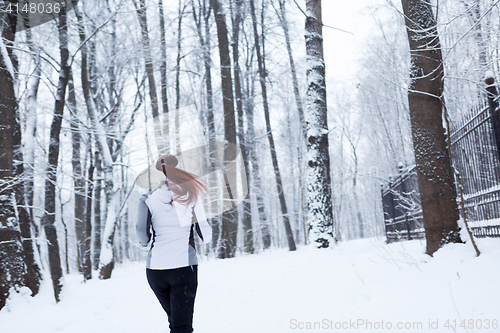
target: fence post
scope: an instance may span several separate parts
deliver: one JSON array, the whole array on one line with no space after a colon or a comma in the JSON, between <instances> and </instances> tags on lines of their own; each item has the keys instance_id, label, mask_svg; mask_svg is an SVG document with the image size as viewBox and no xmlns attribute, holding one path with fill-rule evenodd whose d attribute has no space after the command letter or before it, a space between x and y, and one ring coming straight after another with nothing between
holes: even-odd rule
<instances>
[{"instance_id":1,"label":"fence post","mask_svg":"<svg viewBox=\"0 0 500 333\"><path fill-rule=\"evenodd\" d=\"M404 179L403 170L403 164L400 162L398 167L399 171L399 176L401 180L401 190L400 199L403 203L403 205L401 205L401 208L404 209L405 220L407 236L407 240L411 240L411 230L408 217L408 209L404 207L404 201L403 200L406 198L406 184L405 186L406 179Z\"/></svg>"},{"instance_id":2,"label":"fence post","mask_svg":"<svg viewBox=\"0 0 500 333\"><path fill-rule=\"evenodd\" d=\"M407 238L408 240L412 240L411 233L411 227L409 222L408 213L409 212L405 212L405 220L407 231L408 236Z\"/></svg>"},{"instance_id":3,"label":"fence post","mask_svg":"<svg viewBox=\"0 0 500 333\"><path fill-rule=\"evenodd\" d=\"M498 92L495 84L495 80L494 75L492 71L487 71L485 77L485 82L487 86L486 89L488 93L487 95L488 97L489 109L491 117L491 121L493 128L498 155L500 162L500 111L498 107Z\"/></svg>"},{"instance_id":4,"label":"fence post","mask_svg":"<svg viewBox=\"0 0 500 333\"><path fill-rule=\"evenodd\" d=\"M386 239L387 242L388 228L386 221L386 209L384 199L384 186L385 185L381 184L381 198L382 200L383 216L384 227Z\"/></svg>"}]
</instances>

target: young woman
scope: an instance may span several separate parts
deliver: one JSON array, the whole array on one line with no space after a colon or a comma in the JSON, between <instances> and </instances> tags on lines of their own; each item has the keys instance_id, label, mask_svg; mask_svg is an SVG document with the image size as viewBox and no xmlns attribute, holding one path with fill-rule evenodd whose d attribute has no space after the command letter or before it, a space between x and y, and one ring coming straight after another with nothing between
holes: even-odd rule
<instances>
[{"instance_id":1,"label":"young woman","mask_svg":"<svg viewBox=\"0 0 500 333\"><path fill-rule=\"evenodd\" d=\"M152 238L152 242L147 259L147 281L167 314L171 333L178 333L193 332L192 322L197 284L197 262L194 238L195 231L205 243L210 242L212 237L211 229L206 219L202 203L200 198L201 192L207 193L207 188L203 181L196 176L183 170L176 168L178 161L174 155L163 155L157 161L156 168L164 174L165 178L163 186L149 194L141 197L139 205L139 214L136 228L139 239L142 246L147 246ZM195 215L198 224L191 223Z\"/></svg>"}]
</instances>

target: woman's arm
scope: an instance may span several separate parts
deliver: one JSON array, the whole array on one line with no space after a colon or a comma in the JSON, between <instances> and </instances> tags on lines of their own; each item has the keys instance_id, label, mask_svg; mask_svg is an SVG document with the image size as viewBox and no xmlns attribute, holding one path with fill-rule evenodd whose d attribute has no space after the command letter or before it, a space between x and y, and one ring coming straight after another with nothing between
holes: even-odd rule
<instances>
[{"instance_id":1,"label":"woman's arm","mask_svg":"<svg viewBox=\"0 0 500 333\"><path fill-rule=\"evenodd\" d=\"M197 232L200 232L204 243L209 243L212 239L212 230L210 226L207 221L207 220L203 206L203 203L200 197L201 196L198 196L197 201L194 207L194 212L196 215L197 220L199 228L199 230L197 227Z\"/></svg>"},{"instance_id":2,"label":"woman's arm","mask_svg":"<svg viewBox=\"0 0 500 333\"><path fill-rule=\"evenodd\" d=\"M147 195L142 195L139 201L138 212L138 216L136 226L136 231L140 244L145 247L148 246L151 236L150 227L151 229L151 214L147 205L145 201L146 201L148 197Z\"/></svg>"}]
</instances>

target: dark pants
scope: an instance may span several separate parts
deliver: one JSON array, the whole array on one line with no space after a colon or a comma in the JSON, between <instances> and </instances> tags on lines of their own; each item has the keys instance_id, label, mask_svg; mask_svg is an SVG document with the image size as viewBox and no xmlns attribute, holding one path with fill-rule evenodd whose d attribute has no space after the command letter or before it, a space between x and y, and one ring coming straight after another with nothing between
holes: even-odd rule
<instances>
[{"instance_id":1,"label":"dark pants","mask_svg":"<svg viewBox=\"0 0 500 333\"><path fill-rule=\"evenodd\" d=\"M163 270L155 270L147 269L147 278L149 284L168 316L169 324L172 333L189 333L193 332L192 321L193 321L194 303L197 286L197 265L179 268Z\"/></svg>"}]
</instances>

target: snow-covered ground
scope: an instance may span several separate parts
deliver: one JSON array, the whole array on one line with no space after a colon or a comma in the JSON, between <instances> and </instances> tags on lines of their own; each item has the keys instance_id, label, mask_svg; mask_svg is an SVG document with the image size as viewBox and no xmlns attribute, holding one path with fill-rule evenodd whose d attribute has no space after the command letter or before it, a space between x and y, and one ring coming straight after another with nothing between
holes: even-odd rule
<instances>
[{"instance_id":1,"label":"snow-covered ground","mask_svg":"<svg viewBox=\"0 0 500 333\"><path fill-rule=\"evenodd\" d=\"M383 240L367 239L340 243L332 249L320 250L308 246L300 248L295 252L275 250L255 255L245 255L232 259L202 261L199 268L199 286L195 309L195 333L323 332L334 331L353 332L498 332L500 316L500 239L478 239L482 255L477 258L470 244L451 244L438 251L433 258L424 254L425 243L417 240L386 245ZM168 332L168 323L166 317L146 282L144 263L129 263L116 268L111 279L104 281L95 279L83 284L79 275L67 275L61 303L55 304L49 282L45 281L41 293L34 298L22 293L11 297L6 307L0 311L0 332L18 333L107 333Z\"/></svg>"}]
</instances>

